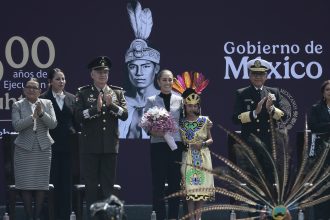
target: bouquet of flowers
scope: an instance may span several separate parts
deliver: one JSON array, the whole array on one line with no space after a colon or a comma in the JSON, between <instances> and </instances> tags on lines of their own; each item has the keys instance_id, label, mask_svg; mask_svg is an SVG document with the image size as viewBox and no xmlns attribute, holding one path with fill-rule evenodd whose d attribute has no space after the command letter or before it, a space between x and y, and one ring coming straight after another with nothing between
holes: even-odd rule
<instances>
[{"instance_id":1,"label":"bouquet of flowers","mask_svg":"<svg viewBox=\"0 0 330 220\"><path fill-rule=\"evenodd\" d=\"M144 113L139 124L140 127L147 131L161 132L165 132L164 138L172 150L178 149L177 148L177 146L175 142L173 137L170 134L178 130L178 126L172 115L165 109L161 107L156 106L151 108L146 112Z\"/></svg>"}]
</instances>

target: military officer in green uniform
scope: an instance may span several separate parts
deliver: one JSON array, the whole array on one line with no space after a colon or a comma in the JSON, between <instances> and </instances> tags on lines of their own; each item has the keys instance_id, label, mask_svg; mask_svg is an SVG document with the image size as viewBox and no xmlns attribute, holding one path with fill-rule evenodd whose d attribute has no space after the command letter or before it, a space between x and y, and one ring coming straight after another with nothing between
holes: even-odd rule
<instances>
[{"instance_id":1,"label":"military officer in green uniform","mask_svg":"<svg viewBox=\"0 0 330 220\"><path fill-rule=\"evenodd\" d=\"M86 200L88 213L91 204L98 200L107 198L111 195L116 175L116 167L119 143L118 119L126 120L128 116L126 102L122 88L115 86L107 85L109 73L111 66L111 62L109 58L104 55L93 60L88 65L93 83L94 84L85 86L79 88L76 97L76 106L75 113L77 120L82 124L82 136L81 157L82 171L86 187ZM99 183L101 187L102 198L97 198L97 190Z\"/></svg>"}]
</instances>

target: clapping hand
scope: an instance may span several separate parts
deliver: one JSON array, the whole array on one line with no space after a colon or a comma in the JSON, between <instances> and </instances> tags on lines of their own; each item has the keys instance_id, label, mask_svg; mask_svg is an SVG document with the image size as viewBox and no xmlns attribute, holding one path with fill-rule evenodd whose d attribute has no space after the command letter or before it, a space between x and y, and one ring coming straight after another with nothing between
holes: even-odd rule
<instances>
[{"instance_id":1,"label":"clapping hand","mask_svg":"<svg viewBox=\"0 0 330 220\"><path fill-rule=\"evenodd\" d=\"M108 94L104 94L106 103L106 106L109 106L112 102L112 98L111 94L107 93Z\"/></svg>"},{"instance_id":2,"label":"clapping hand","mask_svg":"<svg viewBox=\"0 0 330 220\"><path fill-rule=\"evenodd\" d=\"M266 101L267 97L265 97L261 99L257 105L257 109L256 107L255 112L257 115L261 112L263 103Z\"/></svg>"},{"instance_id":3,"label":"clapping hand","mask_svg":"<svg viewBox=\"0 0 330 220\"><path fill-rule=\"evenodd\" d=\"M273 101L276 100L275 95L270 93L269 93L267 97L266 105L266 109L269 111L271 107L272 105L273 107Z\"/></svg>"},{"instance_id":4,"label":"clapping hand","mask_svg":"<svg viewBox=\"0 0 330 220\"><path fill-rule=\"evenodd\" d=\"M40 115L42 115L43 111L42 107L41 102L36 102L36 104L34 105L36 105L35 109L33 113L33 118L36 118Z\"/></svg>"},{"instance_id":5,"label":"clapping hand","mask_svg":"<svg viewBox=\"0 0 330 220\"><path fill-rule=\"evenodd\" d=\"M100 112L103 104L103 93L100 92L98 96L97 103L97 108L98 112Z\"/></svg>"}]
</instances>

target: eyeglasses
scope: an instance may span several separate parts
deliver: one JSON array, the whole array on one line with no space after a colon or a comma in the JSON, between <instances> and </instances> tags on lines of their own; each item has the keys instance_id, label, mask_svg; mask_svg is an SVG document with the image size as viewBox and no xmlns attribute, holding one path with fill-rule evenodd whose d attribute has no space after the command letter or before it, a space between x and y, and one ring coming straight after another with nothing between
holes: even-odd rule
<instances>
[{"instance_id":1,"label":"eyeglasses","mask_svg":"<svg viewBox=\"0 0 330 220\"><path fill-rule=\"evenodd\" d=\"M33 91L39 90L39 88L34 86L26 86L25 89L26 89L35 90Z\"/></svg>"}]
</instances>

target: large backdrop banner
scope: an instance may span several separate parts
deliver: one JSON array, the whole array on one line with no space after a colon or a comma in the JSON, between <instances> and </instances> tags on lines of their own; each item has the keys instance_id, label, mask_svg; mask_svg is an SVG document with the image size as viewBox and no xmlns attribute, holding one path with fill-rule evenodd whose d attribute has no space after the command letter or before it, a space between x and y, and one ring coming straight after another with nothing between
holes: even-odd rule
<instances>
[{"instance_id":1,"label":"large backdrop banner","mask_svg":"<svg viewBox=\"0 0 330 220\"><path fill-rule=\"evenodd\" d=\"M325 1L261 1L257 0L243 1L215 1L211 0L197 1L160 1L140 0L140 5L134 2L127 8L128 1L103 0L97 1L56 1L52 2L36 0L34 1L7 1L2 4L0 16L1 31L0 40L0 136L14 131L11 125L11 104L21 98L23 85L31 76L40 79L43 92L47 87L47 73L49 68L57 67L62 69L66 75L67 81L66 90L75 94L78 87L92 83L87 65L90 60L101 55L109 56L113 65L109 77L109 84L124 87L132 116L135 108L143 106L144 96L140 102L136 97L139 92L146 92L143 88L150 85L149 94L159 92L158 88L148 81L154 79L136 75L139 68L149 70L151 65L159 65L160 69L170 69L176 75L186 71L201 71L211 82L202 95L202 114L210 117L214 124L212 131L214 143L210 150L227 155L227 136L215 124L220 124L231 130L238 130L231 120L235 89L249 85L247 60L259 57L268 60L272 65L266 85L280 88L286 112L289 116L281 125L288 128L294 141L296 132L304 129L304 117L310 108L321 96L319 87L323 81L330 78L329 50L330 46L330 4ZM151 183L149 157L149 141L144 133L136 134L128 131L129 125L121 123L121 137L117 181L122 187L121 198L128 203L151 203ZM0 143L0 199L4 201L3 147ZM147 63L134 63L136 58L146 56Z\"/></svg>"}]
</instances>

